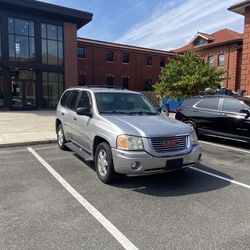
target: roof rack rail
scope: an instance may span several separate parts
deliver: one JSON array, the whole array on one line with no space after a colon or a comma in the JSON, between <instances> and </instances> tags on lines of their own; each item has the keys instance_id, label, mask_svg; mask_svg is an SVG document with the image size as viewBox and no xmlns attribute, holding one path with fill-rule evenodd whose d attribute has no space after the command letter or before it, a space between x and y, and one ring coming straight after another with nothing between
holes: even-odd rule
<instances>
[{"instance_id":1,"label":"roof rack rail","mask_svg":"<svg viewBox=\"0 0 250 250\"><path fill-rule=\"evenodd\" d=\"M120 86L116 86L112 85L114 86L106 85L85 85L81 87L88 88L104 88L117 89L121 89L119 90L124 89L126 89Z\"/></svg>"}]
</instances>

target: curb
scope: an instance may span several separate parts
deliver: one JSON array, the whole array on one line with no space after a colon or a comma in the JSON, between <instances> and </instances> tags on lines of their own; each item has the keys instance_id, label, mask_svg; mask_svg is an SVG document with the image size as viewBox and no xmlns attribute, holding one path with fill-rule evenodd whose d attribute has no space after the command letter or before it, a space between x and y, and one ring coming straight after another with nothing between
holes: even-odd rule
<instances>
[{"instance_id":1,"label":"curb","mask_svg":"<svg viewBox=\"0 0 250 250\"><path fill-rule=\"evenodd\" d=\"M58 141L55 139L47 139L49 140L44 140L30 141L20 142L8 143L0 144L0 148L14 147L23 146L29 146L33 145L46 144L56 143Z\"/></svg>"}]
</instances>

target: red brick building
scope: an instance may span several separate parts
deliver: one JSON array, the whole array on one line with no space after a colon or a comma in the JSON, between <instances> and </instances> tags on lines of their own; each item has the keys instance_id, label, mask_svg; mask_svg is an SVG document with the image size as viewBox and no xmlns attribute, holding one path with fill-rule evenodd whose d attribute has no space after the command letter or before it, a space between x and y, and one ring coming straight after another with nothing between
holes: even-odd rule
<instances>
[{"instance_id":1,"label":"red brick building","mask_svg":"<svg viewBox=\"0 0 250 250\"><path fill-rule=\"evenodd\" d=\"M242 89L243 86L240 86L241 67L242 53L243 35L234 31L227 29L223 29L211 34L206 34L199 31L190 42L190 43L183 47L175 50L173 52L182 53L190 50L193 51L205 59L208 60L211 65L217 66L227 71L225 75L229 79L221 83L224 87L234 90Z\"/></svg>"},{"instance_id":2,"label":"red brick building","mask_svg":"<svg viewBox=\"0 0 250 250\"><path fill-rule=\"evenodd\" d=\"M81 38L78 38L78 73L79 79L78 81L80 85L113 85L140 91L151 90L153 84L159 80L160 71L170 59L175 57L176 53L152 49L143 48L119 44L105 42Z\"/></svg>"},{"instance_id":3,"label":"red brick building","mask_svg":"<svg viewBox=\"0 0 250 250\"><path fill-rule=\"evenodd\" d=\"M248 95L250 95L250 1L248 0L249 1L244 1L230 7L229 10L231 11L245 16L244 28L243 39L243 49L242 53L241 70L241 79L240 84L242 89L246 90Z\"/></svg>"}]
</instances>

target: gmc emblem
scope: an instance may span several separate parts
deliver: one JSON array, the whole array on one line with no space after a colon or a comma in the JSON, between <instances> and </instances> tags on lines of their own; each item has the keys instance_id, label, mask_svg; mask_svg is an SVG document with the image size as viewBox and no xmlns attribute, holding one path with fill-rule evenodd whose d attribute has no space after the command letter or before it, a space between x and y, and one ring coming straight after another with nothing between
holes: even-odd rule
<instances>
[{"instance_id":1,"label":"gmc emblem","mask_svg":"<svg viewBox=\"0 0 250 250\"><path fill-rule=\"evenodd\" d=\"M166 148L174 147L178 144L177 143L176 139L171 139L163 141L163 146Z\"/></svg>"}]
</instances>

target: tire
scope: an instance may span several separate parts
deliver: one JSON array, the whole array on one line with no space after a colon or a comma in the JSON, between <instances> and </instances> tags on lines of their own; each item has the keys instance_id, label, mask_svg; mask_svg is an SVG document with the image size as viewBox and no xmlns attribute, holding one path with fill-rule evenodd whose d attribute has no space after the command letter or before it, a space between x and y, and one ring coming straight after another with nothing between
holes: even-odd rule
<instances>
[{"instance_id":1,"label":"tire","mask_svg":"<svg viewBox=\"0 0 250 250\"><path fill-rule=\"evenodd\" d=\"M197 128L196 124L192 121L191 120L187 120L184 122L196 131L197 134Z\"/></svg>"},{"instance_id":2,"label":"tire","mask_svg":"<svg viewBox=\"0 0 250 250\"><path fill-rule=\"evenodd\" d=\"M66 141L63 128L62 124L60 124L57 129L57 143L58 145L61 150L65 150L67 149L65 145Z\"/></svg>"},{"instance_id":3,"label":"tire","mask_svg":"<svg viewBox=\"0 0 250 250\"><path fill-rule=\"evenodd\" d=\"M113 162L112 154L110 146L105 142L101 142L97 147L95 157L95 164L96 172L98 177L102 182L107 184L111 183L117 179L119 175L115 172Z\"/></svg>"}]
</instances>

